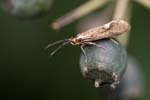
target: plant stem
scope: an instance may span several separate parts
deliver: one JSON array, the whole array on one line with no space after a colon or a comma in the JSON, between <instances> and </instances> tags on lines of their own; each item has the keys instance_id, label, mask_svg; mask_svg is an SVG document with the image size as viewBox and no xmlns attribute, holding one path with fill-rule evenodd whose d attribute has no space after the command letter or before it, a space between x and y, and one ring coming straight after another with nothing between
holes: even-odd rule
<instances>
[{"instance_id":1,"label":"plant stem","mask_svg":"<svg viewBox=\"0 0 150 100\"><path fill-rule=\"evenodd\" d=\"M127 11L127 10L129 3L130 0L117 0L115 8L114 13L113 19L126 19L124 18Z\"/></svg>"},{"instance_id":2,"label":"plant stem","mask_svg":"<svg viewBox=\"0 0 150 100\"><path fill-rule=\"evenodd\" d=\"M55 20L52 24L52 28L56 30L57 30L64 26L69 24L74 21L88 14L101 7L102 7L107 3L109 3L107 2L111 0L89 0L89 1L82 5L78 7L72 11L61 17Z\"/></svg>"},{"instance_id":3,"label":"plant stem","mask_svg":"<svg viewBox=\"0 0 150 100\"><path fill-rule=\"evenodd\" d=\"M130 0L117 0L114 12L113 19L122 19L127 21L130 22L131 7L130 5L129 7ZM125 47L127 47L129 39L129 34L124 34L117 37L117 38L121 44Z\"/></svg>"},{"instance_id":4,"label":"plant stem","mask_svg":"<svg viewBox=\"0 0 150 100\"><path fill-rule=\"evenodd\" d=\"M150 9L150 0L133 0L136 2L144 6L149 9Z\"/></svg>"}]
</instances>

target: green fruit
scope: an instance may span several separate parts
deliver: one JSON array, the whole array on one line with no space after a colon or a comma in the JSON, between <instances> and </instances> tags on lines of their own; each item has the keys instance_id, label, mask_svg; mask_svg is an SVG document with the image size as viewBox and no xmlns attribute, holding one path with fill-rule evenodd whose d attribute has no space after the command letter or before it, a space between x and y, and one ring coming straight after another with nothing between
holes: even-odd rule
<instances>
[{"instance_id":1,"label":"green fruit","mask_svg":"<svg viewBox=\"0 0 150 100\"><path fill-rule=\"evenodd\" d=\"M4 10L14 16L16 16L20 18L30 18L34 17L38 15L40 15L48 11L51 5L53 0L2 0L1 3L3 9L4 7Z\"/></svg>"},{"instance_id":2,"label":"green fruit","mask_svg":"<svg viewBox=\"0 0 150 100\"><path fill-rule=\"evenodd\" d=\"M103 40L96 41L96 44L102 47L100 47L93 45L85 45L83 49L84 49L85 53L85 56L82 52L80 59L80 63L81 71L84 77L94 83L95 87L97 87L105 85L109 85L114 88L115 88L118 83L119 83L120 79L124 72L126 68L127 60L127 55L126 51L117 41L113 39L101 39Z\"/></svg>"}]
</instances>

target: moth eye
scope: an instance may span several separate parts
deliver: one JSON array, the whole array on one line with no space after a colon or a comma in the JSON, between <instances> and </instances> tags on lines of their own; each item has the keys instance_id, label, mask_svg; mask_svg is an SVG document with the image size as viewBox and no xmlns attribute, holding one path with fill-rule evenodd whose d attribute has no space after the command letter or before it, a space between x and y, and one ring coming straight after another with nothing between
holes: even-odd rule
<instances>
[{"instance_id":1,"label":"moth eye","mask_svg":"<svg viewBox=\"0 0 150 100\"><path fill-rule=\"evenodd\" d=\"M69 42L73 45L75 45L77 43L74 41Z\"/></svg>"}]
</instances>

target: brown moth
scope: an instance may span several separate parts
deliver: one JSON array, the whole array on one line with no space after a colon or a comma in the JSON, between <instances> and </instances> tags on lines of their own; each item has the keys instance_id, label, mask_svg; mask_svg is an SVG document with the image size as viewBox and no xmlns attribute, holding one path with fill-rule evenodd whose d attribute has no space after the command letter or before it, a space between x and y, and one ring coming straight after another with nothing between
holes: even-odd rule
<instances>
[{"instance_id":1,"label":"brown moth","mask_svg":"<svg viewBox=\"0 0 150 100\"><path fill-rule=\"evenodd\" d=\"M108 23L107 23L102 26L93 28L81 33L79 33L74 37L67 39L57 41L48 45L46 48L48 48L56 44L61 43L63 44L61 45L57 48L51 53L51 56L62 47L65 45L69 43L73 45L80 45L83 52L84 53L83 47L85 44L94 45L100 47L102 46L96 44L95 41L98 40L106 38L111 38L118 35L125 33L129 31L131 27L126 21L118 19L114 20L113 20Z\"/></svg>"}]
</instances>

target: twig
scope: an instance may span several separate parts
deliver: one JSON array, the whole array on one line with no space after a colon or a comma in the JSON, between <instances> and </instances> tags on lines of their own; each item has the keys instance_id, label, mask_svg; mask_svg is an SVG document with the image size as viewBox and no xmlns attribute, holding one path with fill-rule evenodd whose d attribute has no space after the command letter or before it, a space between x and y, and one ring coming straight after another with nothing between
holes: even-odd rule
<instances>
[{"instance_id":1,"label":"twig","mask_svg":"<svg viewBox=\"0 0 150 100\"><path fill-rule=\"evenodd\" d=\"M114 19L124 19L125 15L126 14L129 3L130 0L117 0L116 5L114 12L113 20Z\"/></svg>"},{"instance_id":2,"label":"twig","mask_svg":"<svg viewBox=\"0 0 150 100\"><path fill-rule=\"evenodd\" d=\"M114 13L113 18L114 19L122 19L127 21L130 22L131 7L130 3L129 5L130 1L131 0L117 0ZM129 34L124 34L117 37L117 38L120 43L125 47L127 47L129 39Z\"/></svg>"},{"instance_id":3,"label":"twig","mask_svg":"<svg viewBox=\"0 0 150 100\"><path fill-rule=\"evenodd\" d=\"M149 9L150 9L150 0L133 0L136 2L144 6Z\"/></svg>"},{"instance_id":4,"label":"twig","mask_svg":"<svg viewBox=\"0 0 150 100\"><path fill-rule=\"evenodd\" d=\"M104 6L106 3L109 3L107 2L111 0L89 0L89 1L82 5L72 11L61 17L55 20L52 24L52 28L56 30L57 30L66 25L69 24L77 19L79 19L79 18L84 16L97 9Z\"/></svg>"},{"instance_id":5,"label":"twig","mask_svg":"<svg viewBox=\"0 0 150 100\"><path fill-rule=\"evenodd\" d=\"M129 42L129 38L130 36L129 31L127 34L123 34L117 37L118 41L120 41L121 44L125 47L127 47ZM133 7L129 7L127 10L129 11L126 13L126 17L125 20L129 22L127 23L130 23L131 9Z\"/></svg>"}]
</instances>

